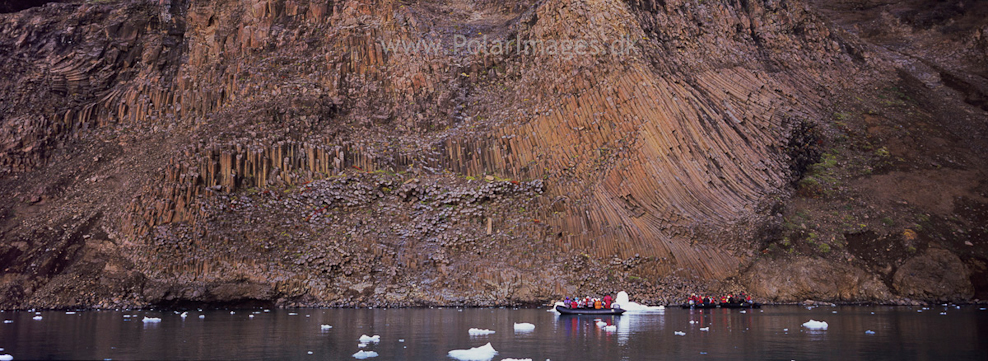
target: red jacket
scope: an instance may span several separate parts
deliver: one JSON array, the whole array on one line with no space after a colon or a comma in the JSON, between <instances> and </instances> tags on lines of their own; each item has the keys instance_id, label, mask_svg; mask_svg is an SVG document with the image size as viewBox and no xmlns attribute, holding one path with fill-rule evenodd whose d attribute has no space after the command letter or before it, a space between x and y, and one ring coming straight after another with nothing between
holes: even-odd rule
<instances>
[{"instance_id":1,"label":"red jacket","mask_svg":"<svg viewBox=\"0 0 988 361\"><path fill-rule=\"evenodd\" d=\"M608 308L607 309L611 308L612 298L610 295L605 295L603 298L603 302L604 308Z\"/></svg>"}]
</instances>

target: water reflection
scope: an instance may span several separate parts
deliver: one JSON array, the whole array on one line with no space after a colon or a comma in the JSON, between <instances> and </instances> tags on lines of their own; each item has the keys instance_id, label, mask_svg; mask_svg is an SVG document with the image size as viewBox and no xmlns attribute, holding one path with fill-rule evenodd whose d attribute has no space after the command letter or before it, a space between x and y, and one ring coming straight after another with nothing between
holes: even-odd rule
<instances>
[{"instance_id":1,"label":"water reflection","mask_svg":"<svg viewBox=\"0 0 988 361\"><path fill-rule=\"evenodd\" d=\"M3 312L0 317L10 323L0 323L0 354L11 354L15 360L46 358L103 359L349 359L360 350L376 352L381 360L447 360L446 352L490 344L499 352L494 359L521 358L564 360L637 360L706 358L721 359L891 359L988 359L988 312L973 308L934 307L921 313L911 308L871 307L768 307L758 310L709 309L705 310L668 309L661 313L626 314L621 316L563 316L540 309L352 309L245 311L190 311L185 318L171 312L140 311L120 312L42 312L42 320L33 320L34 312ZM810 332L800 326L811 319L828 321L828 331ZM380 342L358 347L360 335L380 335ZM514 324L525 322L536 326L529 332L514 332ZM494 335L469 336L469 328L491 329ZM144 317L161 318L160 322L143 323Z\"/></svg>"}]
</instances>

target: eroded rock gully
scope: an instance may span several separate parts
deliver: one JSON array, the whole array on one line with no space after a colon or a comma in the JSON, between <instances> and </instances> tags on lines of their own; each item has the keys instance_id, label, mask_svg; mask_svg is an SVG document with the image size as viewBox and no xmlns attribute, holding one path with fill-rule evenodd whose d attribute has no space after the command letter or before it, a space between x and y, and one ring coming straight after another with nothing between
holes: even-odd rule
<instances>
[{"instance_id":1,"label":"eroded rock gully","mask_svg":"<svg viewBox=\"0 0 988 361\"><path fill-rule=\"evenodd\" d=\"M869 125L869 117L833 120L834 109L861 108L884 101L847 95L884 84L923 84L926 68L952 74L926 102L942 98L968 105L968 119L951 124L947 130L984 128L977 95L984 78L977 64L962 69L932 58L918 71L903 71L898 55L839 20L845 12L798 1L372 1L161 1L59 2L0 16L1 73L0 234L0 304L4 307L90 307L220 305L317 305L536 304L574 293L628 290L651 302L671 302L683 292L744 289L769 300L889 301L898 297L967 300L980 285L951 277L952 290L922 288L921 281L880 267L911 269L929 262L954 263L974 278L984 274L984 242L960 252L931 232L919 234L923 255L892 260L854 256L854 247L830 253L771 251L794 233L785 227L803 205L821 213L838 199L814 198L825 191L799 188L827 148L848 136L843 129ZM463 51L456 42L584 41L596 44L633 43L626 50L573 55L564 51ZM963 38L971 52L985 51L983 37ZM429 52L395 48L401 44L440 44ZM977 180L985 163L972 161L962 167ZM883 147L895 139L850 134ZM951 152L985 151L974 141ZM840 177L865 183L873 178L841 173ZM978 188L958 189L957 197L974 196ZM862 207L869 210L887 199L868 199ZM886 236L902 231L869 225ZM983 24L965 29L983 35Z\"/></svg>"}]
</instances>

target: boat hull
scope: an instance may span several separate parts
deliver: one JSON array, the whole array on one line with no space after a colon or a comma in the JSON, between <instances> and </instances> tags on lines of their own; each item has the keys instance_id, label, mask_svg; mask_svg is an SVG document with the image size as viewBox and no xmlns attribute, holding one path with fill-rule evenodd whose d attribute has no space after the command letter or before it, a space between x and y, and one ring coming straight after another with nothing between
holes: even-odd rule
<instances>
[{"instance_id":1,"label":"boat hull","mask_svg":"<svg viewBox=\"0 0 988 361\"><path fill-rule=\"evenodd\" d=\"M561 314L570 315L619 315L625 312L627 310L619 309L598 309L580 308L574 309L567 307L556 305L555 310Z\"/></svg>"},{"instance_id":2,"label":"boat hull","mask_svg":"<svg viewBox=\"0 0 988 361\"><path fill-rule=\"evenodd\" d=\"M710 304L692 304L694 305L686 304L681 304L681 308L686 309L710 309L717 308L719 304L712 303L708 303Z\"/></svg>"}]
</instances>

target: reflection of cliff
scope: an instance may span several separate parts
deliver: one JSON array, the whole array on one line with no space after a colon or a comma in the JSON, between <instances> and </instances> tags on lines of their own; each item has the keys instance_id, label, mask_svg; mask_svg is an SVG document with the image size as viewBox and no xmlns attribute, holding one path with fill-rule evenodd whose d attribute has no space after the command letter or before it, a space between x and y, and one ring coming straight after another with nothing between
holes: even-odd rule
<instances>
[{"instance_id":1,"label":"reflection of cliff","mask_svg":"<svg viewBox=\"0 0 988 361\"><path fill-rule=\"evenodd\" d=\"M842 35L804 5L791 2L584 1L502 2L216 1L53 4L2 16L0 46L10 55L0 68L4 76L0 163L4 196L0 255L6 264L0 297L4 305L36 305L294 301L306 304L385 304L534 302L580 288L600 288L598 281L659 280L641 290L659 295L693 287L726 287L756 259L752 256L770 241L795 184L828 135L819 131L845 91L862 85L853 76L878 71L866 58L868 47L851 35ZM423 53L385 51L381 43L445 42L458 36L473 39L637 41L631 53L594 55ZM849 298L889 297L870 285L867 291ZM871 274L843 264L844 274Z\"/></svg>"}]
</instances>

